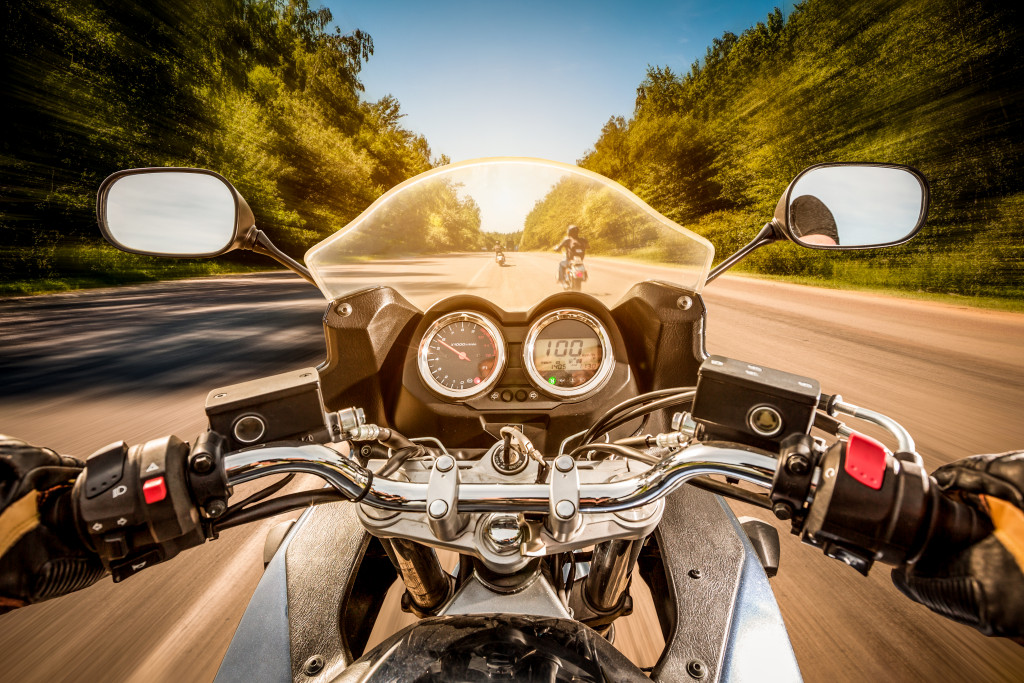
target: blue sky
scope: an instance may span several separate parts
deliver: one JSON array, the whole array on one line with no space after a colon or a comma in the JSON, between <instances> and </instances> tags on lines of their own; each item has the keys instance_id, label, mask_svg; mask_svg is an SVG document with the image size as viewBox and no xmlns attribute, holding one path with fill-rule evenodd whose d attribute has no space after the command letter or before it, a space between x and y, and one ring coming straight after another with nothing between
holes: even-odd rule
<instances>
[{"instance_id":1,"label":"blue sky","mask_svg":"<svg viewBox=\"0 0 1024 683\"><path fill-rule=\"evenodd\" d=\"M389 93L401 101L405 126L427 137L435 156L444 153L455 161L486 156L532 156L573 163L593 144L610 115L631 115L636 90L650 63L685 71L724 30L739 33L765 18L777 5L790 12L793 3L774 0L647 2L562 2L366 1L356 3L326 0L337 24L344 33L358 27L373 36L375 52L360 74L370 101Z\"/></svg>"}]
</instances>

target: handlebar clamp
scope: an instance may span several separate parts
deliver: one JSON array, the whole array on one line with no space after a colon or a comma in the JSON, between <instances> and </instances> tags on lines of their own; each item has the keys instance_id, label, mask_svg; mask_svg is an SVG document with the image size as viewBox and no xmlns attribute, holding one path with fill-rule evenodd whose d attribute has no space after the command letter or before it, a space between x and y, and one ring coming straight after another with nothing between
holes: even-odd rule
<instances>
[{"instance_id":1,"label":"handlebar clamp","mask_svg":"<svg viewBox=\"0 0 1024 683\"><path fill-rule=\"evenodd\" d=\"M231 493L231 488L228 484L223 458L227 440L224 436L210 429L199 436L189 455L187 473L189 489L194 499L199 505L200 514L206 519L212 520L220 517L227 510L227 500ZM209 533L213 534L212 525L205 525Z\"/></svg>"}]
</instances>

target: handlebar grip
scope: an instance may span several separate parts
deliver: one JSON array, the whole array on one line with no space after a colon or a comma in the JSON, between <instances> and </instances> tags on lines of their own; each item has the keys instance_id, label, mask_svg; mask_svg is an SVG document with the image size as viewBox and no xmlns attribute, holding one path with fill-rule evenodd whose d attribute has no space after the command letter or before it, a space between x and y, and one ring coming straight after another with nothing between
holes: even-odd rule
<instances>
[{"instance_id":1,"label":"handlebar grip","mask_svg":"<svg viewBox=\"0 0 1024 683\"><path fill-rule=\"evenodd\" d=\"M952 556L961 549L971 546L991 534L993 530L993 525L987 515L972 505L959 501L939 491L933 479L932 488L934 499L930 526L921 539L919 555L911 560L927 562L932 557L940 555L946 557Z\"/></svg>"}]
</instances>

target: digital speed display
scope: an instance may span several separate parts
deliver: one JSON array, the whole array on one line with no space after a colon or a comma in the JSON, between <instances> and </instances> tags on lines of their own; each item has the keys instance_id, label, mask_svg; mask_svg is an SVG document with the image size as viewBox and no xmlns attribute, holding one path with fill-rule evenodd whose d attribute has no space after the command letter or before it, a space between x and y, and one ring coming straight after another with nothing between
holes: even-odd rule
<instances>
[{"instance_id":1,"label":"digital speed display","mask_svg":"<svg viewBox=\"0 0 1024 683\"><path fill-rule=\"evenodd\" d=\"M600 341L590 328L580 323L575 323L590 333L590 337L556 338L540 338L535 347L533 356L534 366L542 375L552 375L549 379L549 383L553 384L557 383L556 373L566 373L572 385L581 384L590 378L599 369L602 353ZM551 327L558 326L564 323L573 325L574 321L560 321Z\"/></svg>"},{"instance_id":2,"label":"digital speed display","mask_svg":"<svg viewBox=\"0 0 1024 683\"><path fill-rule=\"evenodd\" d=\"M608 336L601 322L593 316L582 311L569 309L549 313L535 323L528 334L525 346L525 363L528 373L535 384L549 393L563 397L579 396L596 388L606 380L613 366Z\"/></svg>"}]
</instances>

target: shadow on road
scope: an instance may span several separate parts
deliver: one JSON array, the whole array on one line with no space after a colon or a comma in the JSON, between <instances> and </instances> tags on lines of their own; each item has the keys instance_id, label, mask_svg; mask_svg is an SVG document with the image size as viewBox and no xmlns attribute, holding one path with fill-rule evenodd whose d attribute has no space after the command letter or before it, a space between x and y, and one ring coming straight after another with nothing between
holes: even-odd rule
<instances>
[{"instance_id":1,"label":"shadow on road","mask_svg":"<svg viewBox=\"0 0 1024 683\"><path fill-rule=\"evenodd\" d=\"M91 395L125 392L148 392L194 387L209 388L320 362L325 355L321 321L326 303L317 290L289 275L270 274L235 278L163 283L111 290L0 301L0 385L6 398L84 392Z\"/></svg>"}]
</instances>

